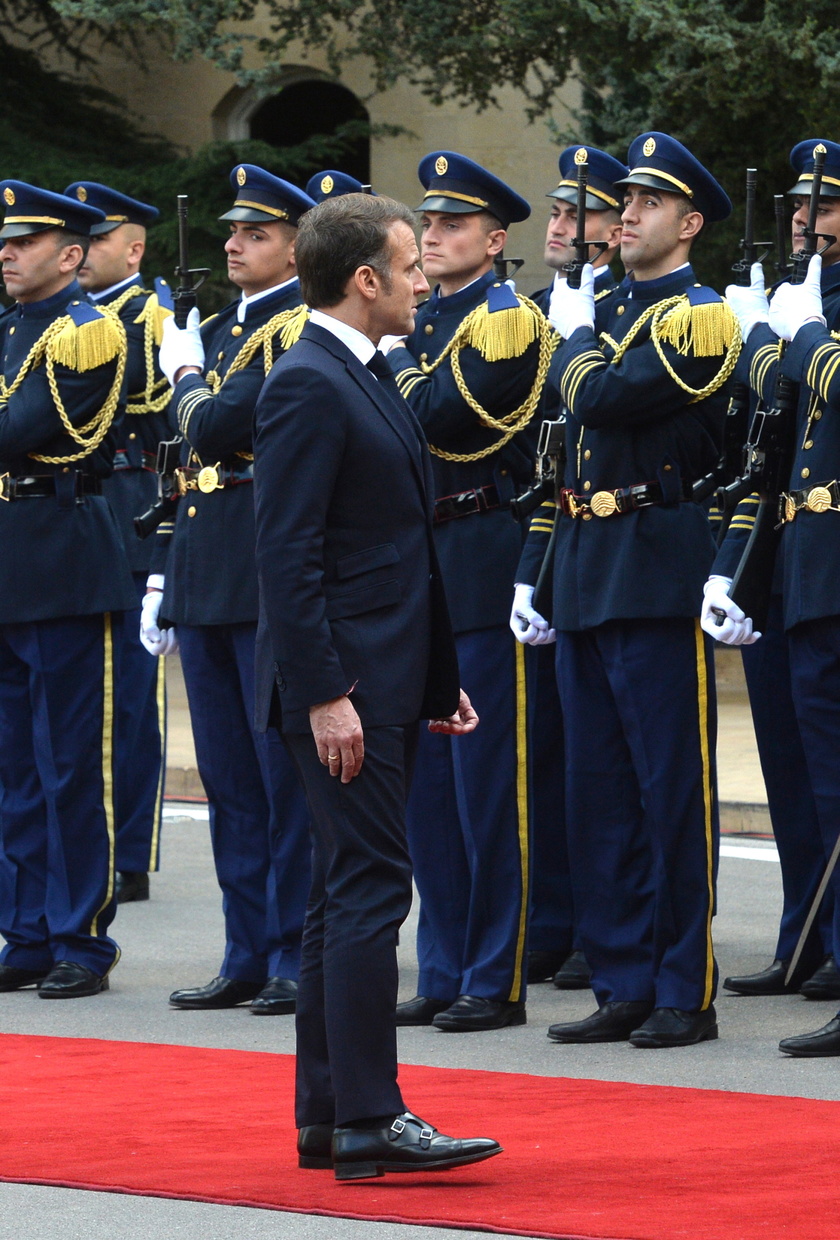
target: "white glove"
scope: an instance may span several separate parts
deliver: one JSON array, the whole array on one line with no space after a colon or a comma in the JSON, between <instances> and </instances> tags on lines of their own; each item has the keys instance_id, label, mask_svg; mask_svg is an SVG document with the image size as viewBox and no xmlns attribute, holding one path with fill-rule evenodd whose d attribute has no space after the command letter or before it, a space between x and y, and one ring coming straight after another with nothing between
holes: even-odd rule
<instances>
[{"instance_id":1,"label":"white glove","mask_svg":"<svg viewBox=\"0 0 840 1240\"><path fill-rule=\"evenodd\" d=\"M514 600L509 623L516 640L521 644L546 645L556 641L556 631L549 624L531 605L535 587L516 582Z\"/></svg>"},{"instance_id":2,"label":"white glove","mask_svg":"<svg viewBox=\"0 0 840 1240\"><path fill-rule=\"evenodd\" d=\"M157 624L163 599L163 578L157 575L148 579L149 592L144 596L141 606L140 641L145 648L152 656L163 656L176 652L179 647L174 627L161 630ZM160 585L155 584L159 581Z\"/></svg>"},{"instance_id":3,"label":"white glove","mask_svg":"<svg viewBox=\"0 0 840 1240\"><path fill-rule=\"evenodd\" d=\"M723 576L712 575L704 585L704 601L702 606L700 624L705 633L728 645L751 645L761 637L761 632L753 632L753 621L730 599L728 591L733 579ZM723 613L722 623L719 613Z\"/></svg>"},{"instance_id":4,"label":"white glove","mask_svg":"<svg viewBox=\"0 0 840 1240\"><path fill-rule=\"evenodd\" d=\"M746 342L751 331L758 323L768 322L769 305L766 293L764 272L760 262L752 263L750 271L750 286L728 285L725 291L726 299L739 321L743 341Z\"/></svg>"},{"instance_id":5,"label":"white glove","mask_svg":"<svg viewBox=\"0 0 840 1240\"><path fill-rule=\"evenodd\" d=\"M387 354L392 348L399 344L403 344L408 337L404 335L385 335L380 339L378 347L383 354Z\"/></svg>"},{"instance_id":6,"label":"white glove","mask_svg":"<svg viewBox=\"0 0 840 1240\"><path fill-rule=\"evenodd\" d=\"M183 366L195 366L200 370L204 370L205 358L204 348L200 334L200 313L196 306L188 314L187 325L183 330L176 326L174 316L169 316L164 320L162 340L159 351L159 366L172 387L174 385L174 376Z\"/></svg>"},{"instance_id":7,"label":"white glove","mask_svg":"<svg viewBox=\"0 0 840 1240\"><path fill-rule=\"evenodd\" d=\"M594 269L590 262L583 267L581 278L581 285L579 289L570 288L567 280L554 282L550 298L548 317L552 325L563 339L568 339L577 328L585 326L593 329L595 320L594 283Z\"/></svg>"},{"instance_id":8,"label":"white glove","mask_svg":"<svg viewBox=\"0 0 840 1240\"><path fill-rule=\"evenodd\" d=\"M818 321L825 325L821 288L821 256L816 254L810 260L805 281L800 285L785 283L778 287L770 304L769 323L772 330L781 338L788 341L792 340L801 326L808 321Z\"/></svg>"}]
</instances>

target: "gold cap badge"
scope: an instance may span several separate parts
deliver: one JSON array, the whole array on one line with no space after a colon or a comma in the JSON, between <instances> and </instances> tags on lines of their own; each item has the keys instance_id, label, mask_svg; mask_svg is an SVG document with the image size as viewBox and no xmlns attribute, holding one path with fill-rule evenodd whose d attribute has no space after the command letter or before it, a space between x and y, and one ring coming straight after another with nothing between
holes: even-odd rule
<instances>
[{"instance_id":1,"label":"gold cap badge","mask_svg":"<svg viewBox=\"0 0 840 1240\"><path fill-rule=\"evenodd\" d=\"M86 189L82 186L78 186L76 192L76 196L79 201L84 202L87 200L88 196Z\"/></svg>"},{"instance_id":2,"label":"gold cap badge","mask_svg":"<svg viewBox=\"0 0 840 1240\"><path fill-rule=\"evenodd\" d=\"M14 205L16 200L15 195L11 188L7 187L4 191L3 197L6 204L10 206Z\"/></svg>"},{"instance_id":3,"label":"gold cap badge","mask_svg":"<svg viewBox=\"0 0 840 1240\"><path fill-rule=\"evenodd\" d=\"M643 148L643 153L646 157L650 157L655 152L656 146L655 138L649 137L645 142Z\"/></svg>"},{"instance_id":4,"label":"gold cap badge","mask_svg":"<svg viewBox=\"0 0 840 1240\"><path fill-rule=\"evenodd\" d=\"M247 179L247 175L244 168L240 167L237 171L236 177L237 183L240 187L244 186Z\"/></svg>"},{"instance_id":5,"label":"gold cap badge","mask_svg":"<svg viewBox=\"0 0 840 1240\"><path fill-rule=\"evenodd\" d=\"M436 161L435 167L436 173L440 176L445 175L448 169L448 161L444 156L440 156Z\"/></svg>"},{"instance_id":6,"label":"gold cap badge","mask_svg":"<svg viewBox=\"0 0 840 1240\"><path fill-rule=\"evenodd\" d=\"M580 147L575 153L574 160L576 165L582 165L588 163L588 153L585 147Z\"/></svg>"},{"instance_id":7,"label":"gold cap badge","mask_svg":"<svg viewBox=\"0 0 840 1240\"><path fill-rule=\"evenodd\" d=\"M824 144L820 143L814 147L813 156L816 157L818 153L827 154L827 149Z\"/></svg>"},{"instance_id":8,"label":"gold cap badge","mask_svg":"<svg viewBox=\"0 0 840 1240\"><path fill-rule=\"evenodd\" d=\"M320 185L321 192L325 194L330 194L334 187L334 179L329 175L325 175L322 179Z\"/></svg>"}]
</instances>

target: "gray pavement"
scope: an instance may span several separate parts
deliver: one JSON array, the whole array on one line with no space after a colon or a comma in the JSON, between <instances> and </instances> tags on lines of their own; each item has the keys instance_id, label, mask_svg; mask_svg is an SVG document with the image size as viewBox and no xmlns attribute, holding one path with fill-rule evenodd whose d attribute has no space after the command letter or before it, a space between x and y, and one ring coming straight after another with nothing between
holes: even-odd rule
<instances>
[{"instance_id":1,"label":"gray pavement","mask_svg":"<svg viewBox=\"0 0 840 1240\"><path fill-rule=\"evenodd\" d=\"M151 901L122 907L112 929L124 952L108 993L90 999L47 1004L29 990L0 996L0 1028L5 1032L98 1037L280 1052L293 1051L292 1017L255 1018L245 1009L208 1013L174 1011L167 1006L167 996L176 986L206 982L218 972L222 942L220 901L213 873L204 806L167 806L162 871L152 878ZM581 1017L595 1007L590 991L560 993L548 984L530 989L526 1027L482 1034L442 1034L432 1029L406 1029L400 1033L401 1059L412 1063L746 1091L831 1099L840 1098L840 1078L835 1060L789 1060L776 1051L779 1037L816 1028L833 1015L837 1004L808 1002L797 996L768 999L718 998L721 1040L691 1048L655 1052L636 1050L625 1044L567 1048L549 1042L544 1034L550 1022ZM110 1240L150 1237L177 1240L262 1240L270 1235L281 1240L385 1240L386 1230L393 1240L479 1240L484 1233L365 1223L250 1209L0 1183L0 1240L81 1240L106 1233ZM779 867L772 843L730 838L724 840L715 935L721 975L760 968L771 959L780 901ZM415 994L414 912L401 937L401 997ZM492 1114L485 1127L492 1135Z\"/></svg>"}]
</instances>

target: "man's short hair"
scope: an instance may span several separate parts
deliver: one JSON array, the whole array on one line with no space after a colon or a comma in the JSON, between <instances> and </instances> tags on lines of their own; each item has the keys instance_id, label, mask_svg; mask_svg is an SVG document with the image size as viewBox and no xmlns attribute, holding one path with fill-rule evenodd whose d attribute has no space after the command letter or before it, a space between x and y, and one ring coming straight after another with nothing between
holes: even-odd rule
<instances>
[{"instance_id":1,"label":"man's short hair","mask_svg":"<svg viewBox=\"0 0 840 1240\"><path fill-rule=\"evenodd\" d=\"M299 223L295 254L296 263L304 302L315 310L336 306L344 299L347 284L359 267L369 266L380 276L387 290L390 286L391 226L401 221L414 229L415 214L404 204L386 197L354 193L326 200L305 214Z\"/></svg>"},{"instance_id":2,"label":"man's short hair","mask_svg":"<svg viewBox=\"0 0 840 1240\"><path fill-rule=\"evenodd\" d=\"M83 265L89 251L91 239L89 235L80 234L68 229L58 227L54 229L54 234L56 238L56 248L59 249L69 246L77 245L81 247L82 251L82 258L77 266L76 270Z\"/></svg>"}]
</instances>

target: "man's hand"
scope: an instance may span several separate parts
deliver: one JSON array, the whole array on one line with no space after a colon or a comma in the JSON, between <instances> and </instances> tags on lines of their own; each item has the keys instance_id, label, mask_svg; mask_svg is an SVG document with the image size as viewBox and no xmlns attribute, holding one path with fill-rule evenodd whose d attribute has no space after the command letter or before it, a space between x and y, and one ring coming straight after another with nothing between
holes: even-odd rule
<instances>
[{"instance_id":1,"label":"man's hand","mask_svg":"<svg viewBox=\"0 0 840 1240\"><path fill-rule=\"evenodd\" d=\"M564 340L569 338L577 328L585 326L593 329L595 320L594 283L594 270L591 263L587 263L582 270L580 289L570 289L567 280L561 282L555 281L550 298L548 318L554 328Z\"/></svg>"},{"instance_id":2,"label":"man's hand","mask_svg":"<svg viewBox=\"0 0 840 1240\"><path fill-rule=\"evenodd\" d=\"M534 587L518 582L515 586L515 592L509 625L517 641L522 644L538 645L549 644L556 641L556 632L549 624L532 606Z\"/></svg>"},{"instance_id":3,"label":"man's hand","mask_svg":"<svg viewBox=\"0 0 840 1240\"><path fill-rule=\"evenodd\" d=\"M752 264L750 271L750 286L746 288L738 285L728 285L725 292L726 299L739 321L742 338L745 343L752 329L759 323L768 322L769 305L766 293L764 274L761 264L756 262Z\"/></svg>"},{"instance_id":4,"label":"man's hand","mask_svg":"<svg viewBox=\"0 0 840 1240\"><path fill-rule=\"evenodd\" d=\"M816 254L810 260L805 281L800 286L786 283L779 286L770 304L769 323L772 330L782 339L792 341L798 331L806 322L817 321L825 325L821 288L821 256Z\"/></svg>"},{"instance_id":5,"label":"man's hand","mask_svg":"<svg viewBox=\"0 0 840 1240\"><path fill-rule=\"evenodd\" d=\"M729 645L739 645L752 644L761 637L761 632L753 632L753 621L730 599L728 591L733 579L722 576L711 576L704 586L704 600L700 617L701 628L709 635L717 640Z\"/></svg>"},{"instance_id":6,"label":"man's hand","mask_svg":"<svg viewBox=\"0 0 840 1240\"><path fill-rule=\"evenodd\" d=\"M162 340L159 351L159 364L169 383L174 387L182 371L202 373L205 362L205 354L200 332L200 316L197 306L189 312L186 328L180 329L176 326L174 316L169 316L164 320Z\"/></svg>"},{"instance_id":7,"label":"man's hand","mask_svg":"<svg viewBox=\"0 0 840 1240\"><path fill-rule=\"evenodd\" d=\"M163 598L164 579L162 575L151 575L147 582L147 592L141 603L140 640L145 649L153 656L159 657L174 653L178 650L178 641L174 627L161 629L158 624Z\"/></svg>"},{"instance_id":8,"label":"man's hand","mask_svg":"<svg viewBox=\"0 0 840 1240\"><path fill-rule=\"evenodd\" d=\"M309 712L311 729L315 740L320 761L328 767L331 776L341 776L341 783L349 783L361 770L364 758L364 743L362 726L358 714L346 695L311 707Z\"/></svg>"},{"instance_id":9,"label":"man's hand","mask_svg":"<svg viewBox=\"0 0 840 1240\"><path fill-rule=\"evenodd\" d=\"M461 735L473 732L478 725L479 719L466 693L461 688L458 708L455 714L447 718L429 720L428 726L429 732L443 733Z\"/></svg>"}]
</instances>

